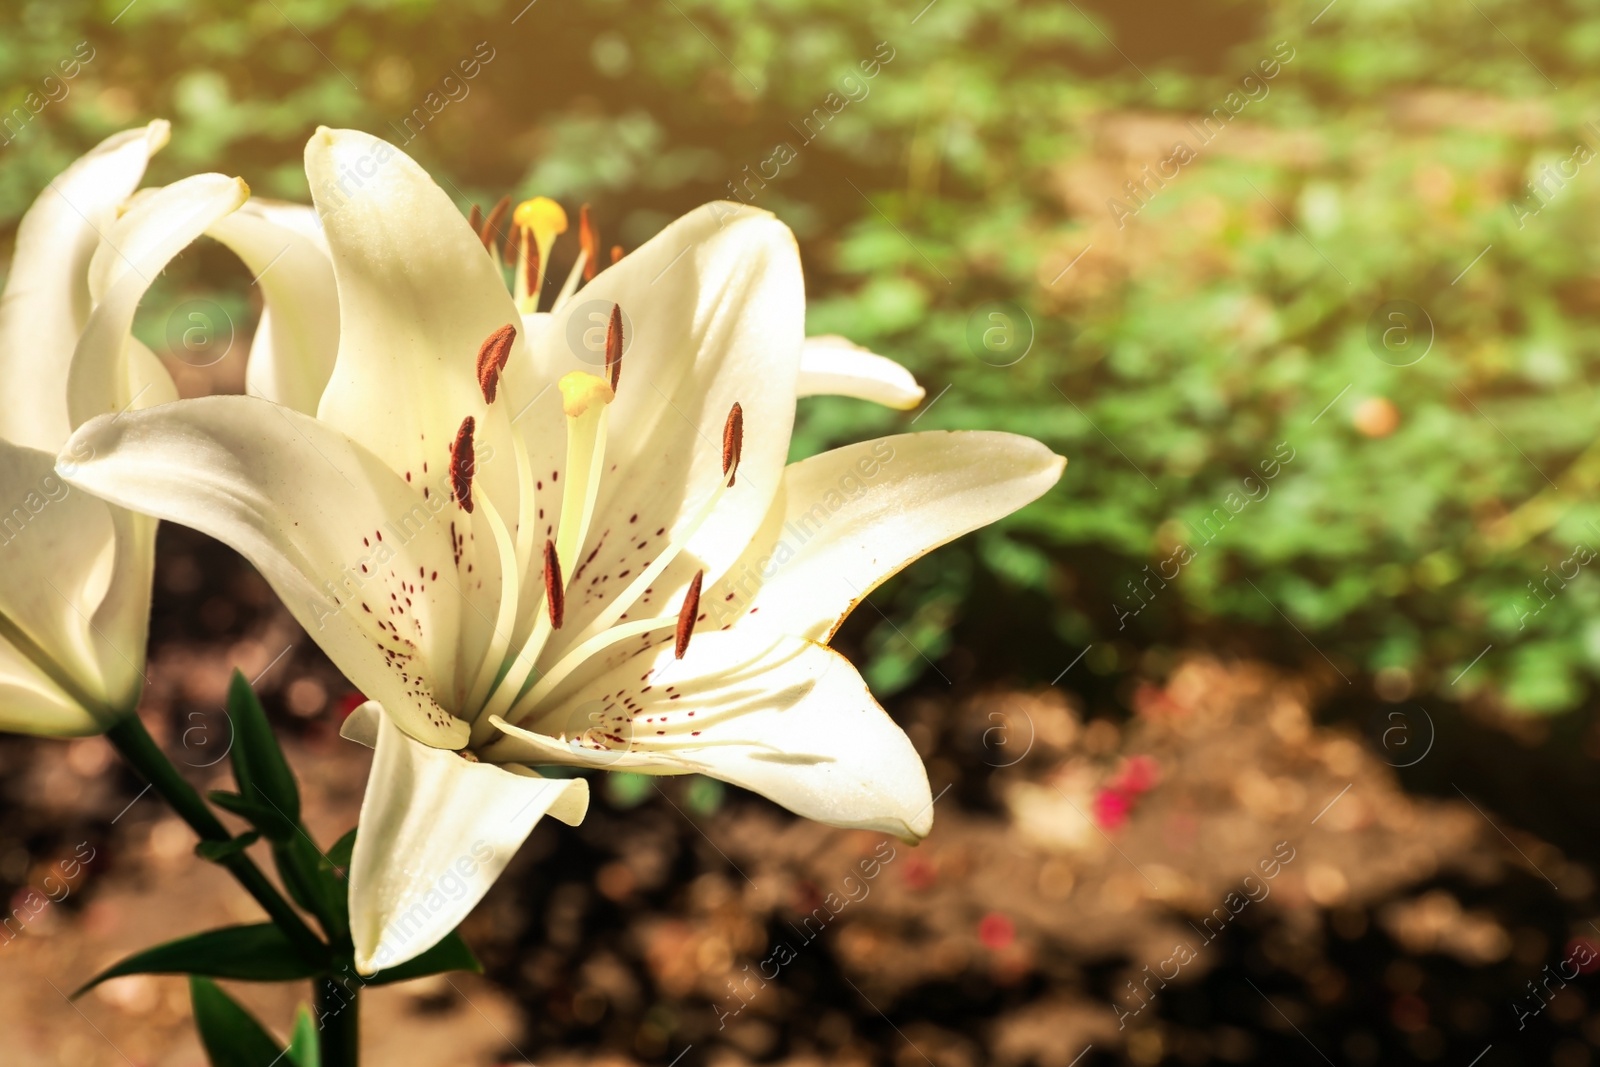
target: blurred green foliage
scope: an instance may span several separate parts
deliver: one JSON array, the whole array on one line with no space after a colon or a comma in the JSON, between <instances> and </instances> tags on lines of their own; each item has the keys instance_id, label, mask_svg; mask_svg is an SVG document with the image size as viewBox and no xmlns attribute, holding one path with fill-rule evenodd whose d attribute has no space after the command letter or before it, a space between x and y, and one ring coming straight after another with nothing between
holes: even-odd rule
<instances>
[{"instance_id":1,"label":"blurred green foliage","mask_svg":"<svg viewBox=\"0 0 1600 1067\"><path fill-rule=\"evenodd\" d=\"M242 173L260 195L305 198L299 150L315 124L352 124L404 141L403 123L482 42L494 55L406 147L463 199L489 203L506 190L593 202L604 240L634 247L678 212L730 194L774 211L800 234L808 272L810 333L839 332L911 365L934 399L913 428L997 428L1035 435L1072 459L1062 485L1033 508L914 567L872 598L845 636L865 648L879 689L973 674L1049 680L1092 643L1086 669L1110 673L1150 646L1197 643L1290 657L1395 695L1500 693L1512 708L1541 713L1574 706L1600 676L1600 587L1580 553L1600 546L1600 454L1591 434L1600 339L1595 230L1600 144L1595 92L1600 15L1594 4L1377 0L1116 5L1109 0L919 0L897 5L821 0L524 1L520 0L33 0L0 35L0 103L15 108L83 40L95 50L60 102L52 102L0 151L0 224L11 224L49 176L106 132L163 115L176 123L154 181L202 168ZM869 433L905 430L912 417L842 399L805 402L796 455ZM218 283L180 269L170 284L190 293Z\"/></svg>"}]
</instances>

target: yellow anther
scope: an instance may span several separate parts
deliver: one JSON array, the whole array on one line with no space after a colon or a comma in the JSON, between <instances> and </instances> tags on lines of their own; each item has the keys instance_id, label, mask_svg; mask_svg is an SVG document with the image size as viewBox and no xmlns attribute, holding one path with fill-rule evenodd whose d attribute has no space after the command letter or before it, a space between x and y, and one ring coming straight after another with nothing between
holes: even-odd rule
<instances>
[{"instance_id":1,"label":"yellow anther","mask_svg":"<svg viewBox=\"0 0 1600 1067\"><path fill-rule=\"evenodd\" d=\"M545 197L536 197L518 204L512 216L514 229L518 237L515 288L515 298L519 311L524 314L536 311L552 246L556 237L568 229L568 219L565 211L557 202Z\"/></svg>"},{"instance_id":2,"label":"yellow anther","mask_svg":"<svg viewBox=\"0 0 1600 1067\"><path fill-rule=\"evenodd\" d=\"M538 242L542 243L568 230L568 220L566 212L555 200L540 196L521 202L514 211L513 220L515 226L532 230Z\"/></svg>"},{"instance_id":3,"label":"yellow anther","mask_svg":"<svg viewBox=\"0 0 1600 1067\"><path fill-rule=\"evenodd\" d=\"M581 417L595 403L610 404L616 393L604 378L582 371L571 371L557 381L562 397L563 409L566 416L575 419Z\"/></svg>"}]
</instances>

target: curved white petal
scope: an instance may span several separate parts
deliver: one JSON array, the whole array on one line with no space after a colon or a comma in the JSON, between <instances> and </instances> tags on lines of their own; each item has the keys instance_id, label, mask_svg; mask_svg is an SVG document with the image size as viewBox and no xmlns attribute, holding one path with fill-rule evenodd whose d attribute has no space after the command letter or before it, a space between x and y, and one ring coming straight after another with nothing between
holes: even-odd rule
<instances>
[{"instance_id":1,"label":"curved white petal","mask_svg":"<svg viewBox=\"0 0 1600 1067\"><path fill-rule=\"evenodd\" d=\"M547 814L572 826L581 821L588 807L588 782L582 779L546 779L468 760L457 754L421 745L380 715L373 766L362 808L349 877L351 924L357 970L364 974L398 965L426 951L457 926L488 890L541 817Z\"/></svg>"},{"instance_id":2,"label":"curved white petal","mask_svg":"<svg viewBox=\"0 0 1600 1067\"><path fill-rule=\"evenodd\" d=\"M84 708L43 672L27 656L0 638L0 731L38 736L61 737L89 735L104 730L108 724Z\"/></svg>"},{"instance_id":3,"label":"curved white petal","mask_svg":"<svg viewBox=\"0 0 1600 1067\"><path fill-rule=\"evenodd\" d=\"M70 487L55 471L56 455L0 441L0 500L10 505L0 515L0 637L33 646L19 649L53 680L50 689L68 693L74 703L104 720L135 707L143 679L152 561L146 551L155 525L145 517L122 514L91 494ZM102 616L109 598L119 599L113 610Z\"/></svg>"},{"instance_id":4,"label":"curved white petal","mask_svg":"<svg viewBox=\"0 0 1600 1067\"><path fill-rule=\"evenodd\" d=\"M779 499L745 554L704 597L711 625L726 626L741 618L769 629L826 642L858 602L889 577L938 546L1010 514L1042 495L1057 482L1067 461L1033 439L1005 433L940 431L887 437L840 448L789 465Z\"/></svg>"},{"instance_id":5,"label":"curved white petal","mask_svg":"<svg viewBox=\"0 0 1600 1067\"><path fill-rule=\"evenodd\" d=\"M398 474L423 479L425 463L436 473L447 465L450 445L465 415L483 416L483 402L476 376L476 359L481 343L497 329L520 319L498 269L454 203L408 155L386 142L359 131L319 129L307 145L304 159L314 201L323 226L337 283L340 316L337 360L316 414L385 459ZM513 485L509 462L498 465L484 476Z\"/></svg>"},{"instance_id":6,"label":"curved white petal","mask_svg":"<svg viewBox=\"0 0 1600 1067\"><path fill-rule=\"evenodd\" d=\"M119 228L115 237L121 268L92 312L77 343L68 382L68 408L71 425L76 428L97 415L119 412L146 399L130 392L130 331L138 304L153 281L179 253L220 218L237 209L248 196L248 188L241 180L207 173L184 179L141 198L133 226Z\"/></svg>"},{"instance_id":7,"label":"curved white petal","mask_svg":"<svg viewBox=\"0 0 1600 1067\"><path fill-rule=\"evenodd\" d=\"M806 339L801 355L798 396L835 395L858 398L902 410L911 410L921 403L926 393L909 371L894 361L876 354L839 336L825 335Z\"/></svg>"},{"instance_id":8,"label":"curved white petal","mask_svg":"<svg viewBox=\"0 0 1600 1067\"><path fill-rule=\"evenodd\" d=\"M353 709L340 728L340 736L370 749L376 747L380 723L384 714L382 707L377 701L367 700Z\"/></svg>"},{"instance_id":9,"label":"curved white petal","mask_svg":"<svg viewBox=\"0 0 1600 1067\"><path fill-rule=\"evenodd\" d=\"M570 578L566 626L549 645L548 656L560 655L605 604L648 564L722 479L723 430L730 408L737 402L743 410L743 447L736 483L675 563L631 613L633 617L675 611L693 572L703 567L712 578L734 561L764 516L787 459L804 322L804 287L793 233L768 213L739 205L708 204L678 220L585 286L561 311L552 314L538 362L549 373L566 369L599 370L585 336L604 338L603 323L613 304L620 305L627 325L618 392L611 409L605 472L580 567Z\"/></svg>"},{"instance_id":10,"label":"curved white petal","mask_svg":"<svg viewBox=\"0 0 1600 1067\"><path fill-rule=\"evenodd\" d=\"M387 708L404 730L429 744L459 748L467 738L467 724L446 714L432 695L452 687L460 599L451 547L454 506L435 494L426 500L366 449L317 420L256 397L213 396L97 419L75 433L62 455L61 472L70 482L114 503L192 527L226 542L252 562L348 679Z\"/></svg>"},{"instance_id":11,"label":"curved white petal","mask_svg":"<svg viewBox=\"0 0 1600 1067\"><path fill-rule=\"evenodd\" d=\"M736 630L695 635L683 660L678 660L670 643L639 654L561 701L523 729L501 725L505 739L486 750L493 759L706 774L760 793L800 815L837 826L874 829L910 839L926 836L933 822L932 800L923 764L905 734L875 701L857 671L846 659L827 647L787 635Z\"/></svg>"},{"instance_id":12,"label":"curved white petal","mask_svg":"<svg viewBox=\"0 0 1600 1067\"><path fill-rule=\"evenodd\" d=\"M313 210L307 207L251 201L211 226L209 234L231 248L253 272L265 302L253 340L246 373L247 392L313 415L332 372L339 344L339 302L333 268Z\"/></svg>"},{"instance_id":13,"label":"curved white petal","mask_svg":"<svg viewBox=\"0 0 1600 1067\"><path fill-rule=\"evenodd\" d=\"M135 190L150 156L168 141L169 124L158 120L141 129L125 131L107 139L51 182L25 215L17 232L16 249L0 303L0 381L6 382L7 402L0 406L0 436L41 449L56 450L70 432L66 402L66 382L73 350L91 309L86 272L103 231L110 227L118 205Z\"/></svg>"}]
</instances>

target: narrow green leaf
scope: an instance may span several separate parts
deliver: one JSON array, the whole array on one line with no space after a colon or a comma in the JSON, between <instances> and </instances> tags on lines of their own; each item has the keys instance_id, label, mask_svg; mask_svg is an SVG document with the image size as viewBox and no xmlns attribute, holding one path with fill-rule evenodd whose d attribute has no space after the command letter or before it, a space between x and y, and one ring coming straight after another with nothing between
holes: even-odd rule
<instances>
[{"instance_id":1,"label":"narrow green leaf","mask_svg":"<svg viewBox=\"0 0 1600 1067\"><path fill-rule=\"evenodd\" d=\"M214 863L223 863L231 856L243 851L259 840L261 835L253 830L225 841L202 840L195 845L195 853L201 858Z\"/></svg>"},{"instance_id":2,"label":"narrow green leaf","mask_svg":"<svg viewBox=\"0 0 1600 1067\"><path fill-rule=\"evenodd\" d=\"M321 1067L321 1052L317 1025L310 1010L302 1004L297 1013L295 1025L287 1052L287 1060L295 1067Z\"/></svg>"},{"instance_id":3,"label":"narrow green leaf","mask_svg":"<svg viewBox=\"0 0 1600 1067\"><path fill-rule=\"evenodd\" d=\"M245 819L270 839L276 841L288 839L296 834L296 826L275 809L265 804L248 799L238 794L224 791L213 791L208 794L208 799L218 806Z\"/></svg>"},{"instance_id":4,"label":"narrow green leaf","mask_svg":"<svg viewBox=\"0 0 1600 1067\"><path fill-rule=\"evenodd\" d=\"M262 982L291 981L313 976L318 970L304 961L293 945L275 924L266 923L220 928L155 946L130 956L102 972L74 993L75 997L111 978L134 974L188 974Z\"/></svg>"},{"instance_id":5,"label":"narrow green leaf","mask_svg":"<svg viewBox=\"0 0 1600 1067\"><path fill-rule=\"evenodd\" d=\"M327 857L334 866L347 870L351 864L357 829L353 828L343 836L327 851Z\"/></svg>"},{"instance_id":6,"label":"narrow green leaf","mask_svg":"<svg viewBox=\"0 0 1600 1067\"><path fill-rule=\"evenodd\" d=\"M300 798L294 777L256 695L244 675L236 670L231 681L228 702L228 712L235 731L235 743L230 753L241 794L249 801L277 810L289 825L298 824L300 817Z\"/></svg>"},{"instance_id":7,"label":"narrow green leaf","mask_svg":"<svg viewBox=\"0 0 1600 1067\"><path fill-rule=\"evenodd\" d=\"M286 887L298 905L316 915L326 934L332 939L342 940L348 937L347 888L345 880L334 873L335 869L304 833L297 833L293 838L273 844L274 859Z\"/></svg>"},{"instance_id":8,"label":"narrow green leaf","mask_svg":"<svg viewBox=\"0 0 1600 1067\"><path fill-rule=\"evenodd\" d=\"M482 964L457 932L451 932L444 940L416 958L392 968L380 971L366 981L366 985L383 985L449 971L466 971L483 974Z\"/></svg>"},{"instance_id":9,"label":"narrow green leaf","mask_svg":"<svg viewBox=\"0 0 1600 1067\"><path fill-rule=\"evenodd\" d=\"M196 1024L204 1048L213 1067L271 1067L280 1061L284 1052L273 1037L236 1001L206 977L190 976L191 997Z\"/></svg>"}]
</instances>

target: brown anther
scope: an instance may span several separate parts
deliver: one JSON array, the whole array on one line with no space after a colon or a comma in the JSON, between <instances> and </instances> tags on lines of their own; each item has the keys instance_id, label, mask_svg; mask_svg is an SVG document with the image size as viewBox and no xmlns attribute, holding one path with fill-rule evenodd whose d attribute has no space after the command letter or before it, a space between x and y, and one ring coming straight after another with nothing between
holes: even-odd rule
<instances>
[{"instance_id":1,"label":"brown anther","mask_svg":"<svg viewBox=\"0 0 1600 1067\"><path fill-rule=\"evenodd\" d=\"M516 327L509 323L494 331L481 345L477 359L477 378L486 404L492 404L496 397L500 377L507 362L516 334Z\"/></svg>"},{"instance_id":2,"label":"brown anther","mask_svg":"<svg viewBox=\"0 0 1600 1067\"><path fill-rule=\"evenodd\" d=\"M471 513L474 508L471 493L471 486L475 465L474 435L475 419L468 415L462 422L450 451L450 478L454 499L464 511Z\"/></svg>"},{"instance_id":3,"label":"brown anther","mask_svg":"<svg viewBox=\"0 0 1600 1067\"><path fill-rule=\"evenodd\" d=\"M480 208L478 204L472 203L469 214L469 225L475 233L479 233L482 228L483 216Z\"/></svg>"},{"instance_id":4,"label":"brown anther","mask_svg":"<svg viewBox=\"0 0 1600 1067\"><path fill-rule=\"evenodd\" d=\"M608 323L605 342L605 378L615 392L620 378L620 366L623 353L624 342L622 318L619 304L614 304Z\"/></svg>"},{"instance_id":5,"label":"brown anther","mask_svg":"<svg viewBox=\"0 0 1600 1067\"><path fill-rule=\"evenodd\" d=\"M547 538L544 555L544 579L547 605L553 629L561 629L564 617L564 589L559 558L553 541Z\"/></svg>"},{"instance_id":6,"label":"brown anther","mask_svg":"<svg viewBox=\"0 0 1600 1067\"><path fill-rule=\"evenodd\" d=\"M592 224L589 205L585 203L580 207L579 231L580 245L585 257L583 276L586 282L593 279L598 269L599 246L597 233Z\"/></svg>"},{"instance_id":7,"label":"brown anther","mask_svg":"<svg viewBox=\"0 0 1600 1067\"><path fill-rule=\"evenodd\" d=\"M675 644L675 658L682 659L687 651L696 624L704 571L699 569L693 578L680 610L676 627Z\"/></svg>"},{"instance_id":8,"label":"brown anther","mask_svg":"<svg viewBox=\"0 0 1600 1067\"><path fill-rule=\"evenodd\" d=\"M724 475L728 475L728 485L733 486L737 468L742 450L743 422L742 407L736 401L731 408L724 426L722 467Z\"/></svg>"},{"instance_id":9,"label":"brown anther","mask_svg":"<svg viewBox=\"0 0 1600 1067\"><path fill-rule=\"evenodd\" d=\"M522 229L521 234L521 252L523 271L526 277L530 293L536 298L542 286L539 268L539 257L534 236L530 230Z\"/></svg>"},{"instance_id":10,"label":"brown anther","mask_svg":"<svg viewBox=\"0 0 1600 1067\"><path fill-rule=\"evenodd\" d=\"M479 231L481 239L485 247L493 255L498 251L500 226L511 205L511 197L507 195L502 197L492 208Z\"/></svg>"},{"instance_id":11,"label":"brown anther","mask_svg":"<svg viewBox=\"0 0 1600 1067\"><path fill-rule=\"evenodd\" d=\"M618 244L611 247L611 262L613 265L620 261L623 256L623 250L622 245Z\"/></svg>"}]
</instances>

